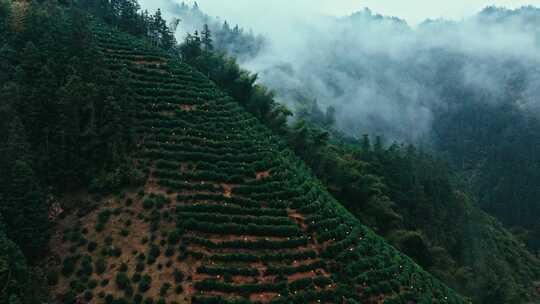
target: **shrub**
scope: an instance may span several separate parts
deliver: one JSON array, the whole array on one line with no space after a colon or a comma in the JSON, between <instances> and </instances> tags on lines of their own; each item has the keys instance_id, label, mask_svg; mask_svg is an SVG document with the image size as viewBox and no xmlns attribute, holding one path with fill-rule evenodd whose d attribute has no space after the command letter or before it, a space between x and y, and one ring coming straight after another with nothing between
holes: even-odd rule
<instances>
[{"instance_id":1,"label":"shrub","mask_svg":"<svg viewBox=\"0 0 540 304\"><path fill-rule=\"evenodd\" d=\"M129 230L125 229L123 229L120 231L120 235L124 237L127 237L129 234Z\"/></svg>"},{"instance_id":2,"label":"shrub","mask_svg":"<svg viewBox=\"0 0 540 304\"><path fill-rule=\"evenodd\" d=\"M124 290L129 286L130 286L130 281L126 274L123 272L119 272L116 276L116 283L119 289Z\"/></svg>"},{"instance_id":3,"label":"shrub","mask_svg":"<svg viewBox=\"0 0 540 304\"><path fill-rule=\"evenodd\" d=\"M124 298L119 298L121 299L117 299L112 303L115 304L129 304L129 302Z\"/></svg>"},{"instance_id":4,"label":"shrub","mask_svg":"<svg viewBox=\"0 0 540 304\"><path fill-rule=\"evenodd\" d=\"M139 283L138 288L141 293L145 293L146 291L150 289L152 280L150 276L148 275L144 275L141 279Z\"/></svg>"},{"instance_id":5,"label":"shrub","mask_svg":"<svg viewBox=\"0 0 540 304\"><path fill-rule=\"evenodd\" d=\"M98 219L97 219L99 223L101 223L106 224L109 220L111 215L112 215L111 211L107 209L102 211L98 214Z\"/></svg>"},{"instance_id":6,"label":"shrub","mask_svg":"<svg viewBox=\"0 0 540 304\"><path fill-rule=\"evenodd\" d=\"M77 299L77 294L71 290L64 295L64 299L63 303L66 304L72 304L76 303ZM20 301L14 301L16 303L20 303ZM12 301L10 298L10 302ZM18 298L16 299L18 300Z\"/></svg>"},{"instance_id":7,"label":"shrub","mask_svg":"<svg viewBox=\"0 0 540 304\"><path fill-rule=\"evenodd\" d=\"M153 257L156 258L160 256L160 249L157 245L153 244L150 247L149 253L149 257Z\"/></svg>"},{"instance_id":8,"label":"shrub","mask_svg":"<svg viewBox=\"0 0 540 304\"><path fill-rule=\"evenodd\" d=\"M77 293L81 293L85 290L85 286L78 280L72 280L70 283L70 289L77 292Z\"/></svg>"},{"instance_id":9,"label":"shrub","mask_svg":"<svg viewBox=\"0 0 540 304\"><path fill-rule=\"evenodd\" d=\"M111 294L107 294L105 297L105 303L108 304L113 304L114 298Z\"/></svg>"},{"instance_id":10,"label":"shrub","mask_svg":"<svg viewBox=\"0 0 540 304\"><path fill-rule=\"evenodd\" d=\"M63 262L62 274L67 277L71 276L75 270L76 263L77 259L75 257L71 256L67 257L66 257Z\"/></svg>"},{"instance_id":11,"label":"shrub","mask_svg":"<svg viewBox=\"0 0 540 304\"><path fill-rule=\"evenodd\" d=\"M120 257L122 253L121 249L117 247L113 247L109 249L109 255L115 257Z\"/></svg>"},{"instance_id":12,"label":"shrub","mask_svg":"<svg viewBox=\"0 0 540 304\"><path fill-rule=\"evenodd\" d=\"M90 291L86 291L84 294L84 299L88 302L90 302L93 298L93 293Z\"/></svg>"},{"instance_id":13,"label":"shrub","mask_svg":"<svg viewBox=\"0 0 540 304\"><path fill-rule=\"evenodd\" d=\"M97 232L101 232L105 229L105 225L103 223L99 222L97 223L96 223L95 227L95 231Z\"/></svg>"},{"instance_id":14,"label":"shrub","mask_svg":"<svg viewBox=\"0 0 540 304\"><path fill-rule=\"evenodd\" d=\"M141 272L144 271L145 267L145 266L144 262L138 261L140 262L137 262L136 266L136 270L137 272Z\"/></svg>"},{"instance_id":15,"label":"shrub","mask_svg":"<svg viewBox=\"0 0 540 304\"><path fill-rule=\"evenodd\" d=\"M175 248L171 246L169 247L167 247L165 251L165 256L170 257L174 255L175 253Z\"/></svg>"},{"instance_id":16,"label":"shrub","mask_svg":"<svg viewBox=\"0 0 540 304\"><path fill-rule=\"evenodd\" d=\"M167 282L163 284L160 289L160 296L165 297L167 293L170 288L171 288L171 284Z\"/></svg>"},{"instance_id":17,"label":"shrub","mask_svg":"<svg viewBox=\"0 0 540 304\"><path fill-rule=\"evenodd\" d=\"M90 252L92 252L96 250L97 248L97 243L92 241L93 242L89 242L87 246L87 250Z\"/></svg>"},{"instance_id":18,"label":"shrub","mask_svg":"<svg viewBox=\"0 0 540 304\"><path fill-rule=\"evenodd\" d=\"M128 265L125 263L121 263L120 268L119 266L119 271L122 272L126 272L128 269Z\"/></svg>"},{"instance_id":19,"label":"shrub","mask_svg":"<svg viewBox=\"0 0 540 304\"><path fill-rule=\"evenodd\" d=\"M154 300L151 298L147 298L144 300L144 304L154 304Z\"/></svg>"},{"instance_id":20,"label":"shrub","mask_svg":"<svg viewBox=\"0 0 540 304\"><path fill-rule=\"evenodd\" d=\"M134 304L141 304L143 300L143 296L140 294L135 294L133 298L133 300Z\"/></svg>"},{"instance_id":21,"label":"shrub","mask_svg":"<svg viewBox=\"0 0 540 304\"><path fill-rule=\"evenodd\" d=\"M54 271L49 271L47 275L47 279L49 287L50 286L54 286L58 284L59 278L58 273Z\"/></svg>"},{"instance_id":22,"label":"shrub","mask_svg":"<svg viewBox=\"0 0 540 304\"><path fill-rule=\"evenodd\" d=\"M103 257L99 257L96 262L95 265L96 273L99 274L103 274L107 269L107 262Z\"/></svg>"},{"instance_id":23,"label":"shrub","mask_svg":"<svg viewBox=\"0 0 540 304\"><path fill-rule=\"evenodd\" d=\"M132 284L128 285L124 291L126 295L126 296L131 297L133 295L134 291L133 287L130 285Z\"/></svg>"},{"instance_id":24,"label":"shrub","mask_svg":"<svg viewBox=\"0 0 540 304\"><path fill-rule=\"evenodd\" d=\"M93 272L92 259L90 256L87 255L83 257L81 263L81 268L78 274L80 275L78 276L91 276Z\"/></svg>"},{"instance_id":25,"label":"shrub","mask_svg":"<svg viewBox=\"0 0 540 304\"><path fill-rule=\"evenodd\" d=\"M148 198L143 201L143 208L147 210L149 210L153 208L154 206L154 200L153 200L149 198Z\"/></svg>"},{"instance_id":26,"label":"shrub","mask_svg":"<svg viewBox=\"0 0 540 304\"><path fill-rule=\"evenodd\" d=\"M168 240L169 245L174 245L178 244L182 235L182 231L180 229L176 229L169 233L167 242Z\"/></svg>"},{"instance_id":27,"label":"shrub","mask_svg":"<svg viewBox=\"0 0 540 304\"><path fill-rule=\"evenodd\" d=\"M173 273L175 280L176 283L181 283L183 281L184 277L183 273L178 269L175 269Z\"/></svg>"},{"instance_id":28,"label":"shrub","mask_svg":"<svg viewBox=\"0 0 540 304\"><path fill-rule=\"evenodd\" d=\"M107 236L104 240L106 245L109 246L111 246L113 241L112 237L111 236Z\"/></svg>"},{"instance_id":29,"label":"shrub","mask_svg":"<svg viewBox=\"0 0 540 304\"><path fill-rule=\"evenodd\" d=\"M176 294L181 294L183 293L183 289L182 285L177 285L175 289Z\"/></svg>"}]
</instances>

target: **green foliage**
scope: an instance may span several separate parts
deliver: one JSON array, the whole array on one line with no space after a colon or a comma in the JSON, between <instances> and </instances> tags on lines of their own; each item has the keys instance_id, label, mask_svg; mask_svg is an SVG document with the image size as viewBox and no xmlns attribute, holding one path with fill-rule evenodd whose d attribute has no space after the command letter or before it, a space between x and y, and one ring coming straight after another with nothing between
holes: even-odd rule
<instances>
[{"instance_id":1,"label":"green foliage","mask_svg":"<svg viewBox=\"0 0 540 304\"><path fill-rule=\"evenodd\" d=\"M212 52L211 35L209 31L204 31L204 39L201 39L196 31L193 35L189 34L180 46L181 55L184 60L195 67L204 74L209 76L219 87L243 106L256 117L266 124L274 131L281 134L285 131L288 117L292 116L292 112L283 105L277 103L274 99L274 94L265 87L256 83L257 79L257 75L253 75L246 70L242 70L234 58L227 57L224 53L216 53Z\"/></svg>"},{"instance_id":2,"label":"green foliage","mask_svg":"<svg viewBox=\"0 0 540 304\"><path fill-rule=\"evenodd\" d=\"M143 275L138 285L138 291L141 293L145 293L151 287L152 281L151 277L147 275Z\"/></svg>"},{"instance_id":3,"label":"green foliage","mask_svg":"<svg viewBox=\"0 0 540 304\"><path fill-rule=\"evenodd\" d=\"M0 303L4 304L17 303L27 304L34 303L38 303L44 301L47 297L47 277L37 268L33 268L29 266L20 248L14 242L7 238L5 231L5 226L0 213L0 286L4 286L0 291ZM54 282L52 275L49 282Z\"/></svg>"},{"instance_id":4,"label":"green foliage","mask_svg":"<svg viewBox=\"0 0 540 304\"><path fill-rule=\"evenodd\" d=\"M141 12L140 7L137 1L127 0L121 0L113 2L106 2L93 0L91 1L81 1L75 2L79 7L94 14L94 15L102 18L108 23L134 35L146 37L151 41L153 45L161 47L167 50L172 49L176 43L174 36L173 28L169 28L163 18L159 8L154 15L149 15L147 11Z\"/></svg>"},{"instance_id":5,"label":"green foliage","mask_svg":"<svg viewBox=\"0 0 540 304\"><path fill-rule=\"evenodd\" d=\"M119 289L124 290L126 290L130 285L131 287L131 283L125 272L118 272L115 280L117 285Z\"/></svg>"},{"instance_id":6,"label":"green foliage","mask_svg":"<svg viewBox=\"0 0 540 304\"><path fill-rule=\"evenodd\" d=\"M48 212L45 200L32 169L26 162L20 161L16 161L12 166L10 173L10 180L9 191L5 196L5 200L0 203L0 213L4 215L7 227L8 234L23 250L30 257L36 257L44 250L48 241L48 233L49 225L47 216Z\"/></svg>"}]
</instances>

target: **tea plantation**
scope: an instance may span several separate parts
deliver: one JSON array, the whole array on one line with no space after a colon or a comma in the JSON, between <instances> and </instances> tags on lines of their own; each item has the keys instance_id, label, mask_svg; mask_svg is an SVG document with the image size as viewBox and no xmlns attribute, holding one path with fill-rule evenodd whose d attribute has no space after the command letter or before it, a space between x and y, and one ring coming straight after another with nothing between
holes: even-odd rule
<instances>
[{"instance_id":1,"label":"tea plantation","mask_svg":"<svg viewBox=\"0 0 540 304\"><path fill-rule=\"evenodd\" d=\"M59 260L52 263L57 274L53 293L68 303L213 303L468 303L465 299L449 289L360 223L329 194L306 167L282 141L232 99L219 91L207 77L141 40L96 23L93 31L108 68L118 77L127 77L135 107L137 138L136 165L147 177L144 188L126 190L123 194L102 199L98 207L81 216L71 215L61 221L50 245Z\"/></svg>"}]
</instances>

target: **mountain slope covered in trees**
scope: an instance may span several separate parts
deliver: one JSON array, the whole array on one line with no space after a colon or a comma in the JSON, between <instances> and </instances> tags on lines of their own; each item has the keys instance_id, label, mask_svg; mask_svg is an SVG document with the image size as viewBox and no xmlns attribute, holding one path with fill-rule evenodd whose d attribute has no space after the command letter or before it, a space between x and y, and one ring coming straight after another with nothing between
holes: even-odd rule
<instances>
[{"instance_id":1,"label":"mountain slope covered in trees","mask_svg":"<svg viewBox=\"0 0 540 304\"><path fill-rule=\"evenodd\" d=\"M89 1L64 7L49 1L29 3L22 12L8 1L0 1L0 20L2 97L0 150L7 152L1 162L0 210L6 224L0 224L0 303L39 303L49 301L45 284L50 285L51 301L63 303L267 303L354 302L371 303L464 303L468 302L384 241L339 204L288 147L287 142L277 134L286 131L287 110L272 102L272 95L251 76L225 90L238 101L221 92L208 78L174 57L171 32L158 11L154 16L139 12L135 1L112 2ZM188 63L190 51L201 52L194 37L179 49ZM233 61L227 68L237 72ZM120 32L111 26L131 32Z\"/></svg>"},{"instance_id":2,"label":"mountain slope covered in trees","mask_svg":"<svg viewBox=\"0 0 540 304\"><path fill-rule=\"evenodd\" d=\"M538 41L540 10L534 7L525 7L513 10L502 8L488 7L476 15L461 21L429 20L414 28L397 18L378 15L368 10L360 11L349 16L338 18L315 19L311 27L299 25L293 32L301 32L295 45L286 45L285 35L267 42L260 56L242 58L241 62L259 74L259 80L275 91L279 100L290 105L300 114L315 103L334 116L335 128L349 136L358 138L365 134L379 135L391 141L414 143L447 159L453 171L459 172L462 182L459 189L472 195L476 204L506 225L534 254L538 254L540 229L538 219L539 211L538 142L539 121L538 102L540 76L538 68L540 45ZM311 118L320 124L328 118L317 113ZM191 13L192 19L201 14L197 10L185 8L182 12Z\"/></svg>"},{"instance_id":3,"label":"mountain slope covered in trees","mask_svg":"<svg viewBox=\"0 0 540 304\"><path fill-rule=\"evenodd\" d=\"M527 303L538 298L537 285L540 272L540 260L525 248L521 234L517 236L480 209L481 196L470 187L470 181L453 159L445 161L440 152L418 147L387 143L383 138L363 136L359 139L352 138L338 131L336 124L341 118L334 108L322 109L317 103L296 94L300 105L295 111L295 123L289 128L275 128L271 113L251 111L287 139L290 147L306 162L325 185L352 213L445 282L463 293L472 297L475 303ZM204 51L201 40L192 37L184 43L184 49L197 51L184 52L184 59L207 75L249 109L264 103L282 115L288 112L272 104L275 96L259 92L270 92L260 84L266 81L238 68L232 59L217 53ZM484 122L488 125L502 115L508 117L503 121L508 128L521 119L523 111L508 111L501 108L493 108L496 104L479 104L475 101L458 99L460 88L448 91L456 107L439 112L437 126L448 124L443 129L447 135L441 134L441 145L449 146L458 143L469 149L476 140L464 134L469 131L468 123ZM442 115L453 109L459 109L462 115L473 106L478 114L487 109L481 118L461 119L459 115ZM249 79L257 89L251 94L238 94L244 79ZM372 22L385 22L384 18L369 14L367 18L364 13L354 17L362 20L366 18ZM475 175L473 171L474 180L483 181L487 190L491 179ZM480 143L493 146L497 139L491 138ZM505 179L509 176L501 171L492 178ZM511 156L512 145L501 144ZM231 74L237 74L236 81L224 80ZM514 211L520 210L522 205L513 209L511 203L505 205ZM526 166L529 162L522 159L518 167ZM466 140L460 139L458 129L462 130ZM442 85L459 85L454 82L442 82ZM500 186L518 185L503 181ZM199 12L199 7L185 12ZM462 65L456 64L451 67L458 70ZM523 132L520 138L525 138L529 132ZM497 166L497 161L486 163ZM505 142L515 142L507 137ZM534 218L535 213L530 213L530 219ZM470 106L460 107L471 102Z\"/></svg>"}]
</instances>

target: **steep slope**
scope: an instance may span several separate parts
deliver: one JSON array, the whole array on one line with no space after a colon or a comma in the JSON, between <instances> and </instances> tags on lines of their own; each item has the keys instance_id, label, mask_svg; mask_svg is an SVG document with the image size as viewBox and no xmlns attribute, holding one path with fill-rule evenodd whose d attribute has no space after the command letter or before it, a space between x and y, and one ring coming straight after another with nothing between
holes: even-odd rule
<instances>
[{"instance_id":1,"label":"steep slope","mask_svg":"<svg viewBox=\"0 0 540 304\"><path fill-rule=\"evenodd\" d=\"M462 303L466 301L432 277L361 224L334 200L309 171L278 139L236 103L221 93L204 76L128 35L96 25L95 33L110 69L129 75L133 96L137 102L139 145L137 165L149 175L143 190L100 200L89 214L72 215L61 221L50 248L59 257L55 263L61 275L53 292L66 302L76 302L77 297L91 303L150 303L159 298L158 303L363 303Z\"/></svg>"}]
</instances>

